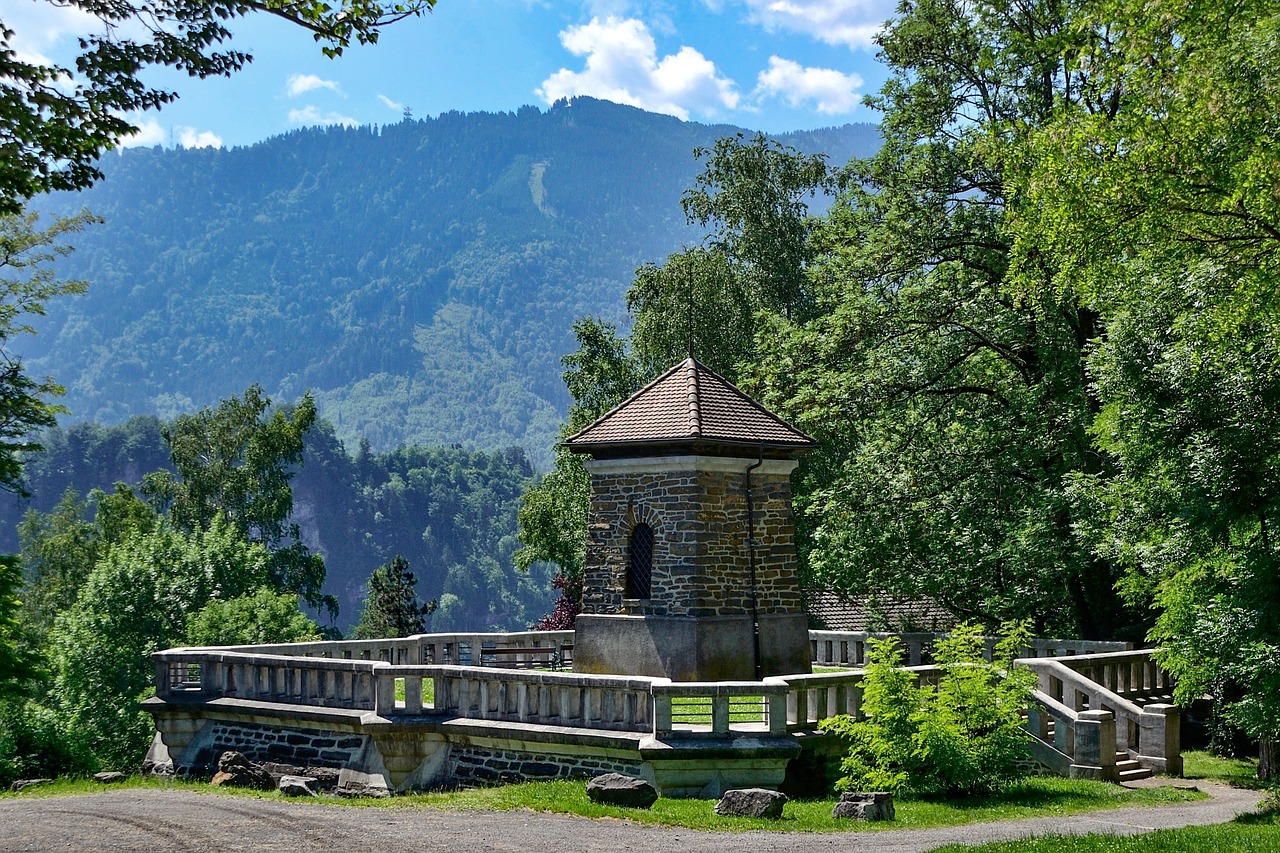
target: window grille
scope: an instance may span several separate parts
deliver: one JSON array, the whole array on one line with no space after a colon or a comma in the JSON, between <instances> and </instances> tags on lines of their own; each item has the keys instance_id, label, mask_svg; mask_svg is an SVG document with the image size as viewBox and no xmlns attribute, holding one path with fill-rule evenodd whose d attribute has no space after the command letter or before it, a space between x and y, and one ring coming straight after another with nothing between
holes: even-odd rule
<instances>
[{"instance_id":1,"label":"window grille","mask_svg":"<svg viewBox=\"0 0 1280 853\"><path fill-rule=\"evenodd\" d=\"M626 582L625 597L633 599L649 599L651 595L651 584L654 537L652 528L646 522L635 525L631 533L628 552L629 557Z\"/></svg>"}]
</instances>

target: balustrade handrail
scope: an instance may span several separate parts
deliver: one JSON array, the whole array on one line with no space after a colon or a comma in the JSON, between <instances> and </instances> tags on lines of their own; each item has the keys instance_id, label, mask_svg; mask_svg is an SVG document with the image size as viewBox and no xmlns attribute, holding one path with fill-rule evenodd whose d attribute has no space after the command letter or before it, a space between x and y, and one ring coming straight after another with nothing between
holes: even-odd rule
<instances>
[{"instance_id":1,"label":"balustrade handrail","mask_svg":"<svg viewBox=\"0 0 1280 853\"><path fill-rule=\"evenodd\" d=\"M1118 716L1122 714L1137 718L1143 713L1142 707L1138 704L1080 673L1057 658L1031 658L1015 660L1015 665L1023 666L1042 675L1052 675L1058 678L1065 687L1069 685L1080 692L1091 696L1090 708L1094 710L1102 710L1101 705L1105 703ZM1113 658L1124 658L1125 654L1106 656ZM1051 691L1044 691L1053 699ZM1144 656L1136 655L1135 660ZM1094 703L1093 699L1101 700Z\"/></svg>"},{"instance_id":2,"label":"balustrade handrail","mask_svg":"<svg viewBox=\"0 0 1280 853\"><path fill-rule=\"evenodd\" d=\"M1032 695L1033 700L1048 711L1053 716L1057 719L1068 722L1073 722L1079 719L1079 712L1058 701L1048 694L1040 690L1035 690Z\"/></svg>"},{"instance_id":3,"label":"balustrade handrail","mask_svg":"<svg viewBox=\"0 0 1280 853\"><path fill-rule=\"evenodd\" d=\"M319 657L305 657L247 652L218 647L192 647L163 650L152 654L153 660L169 663L187 662L191 663L212 662L224 662L297 669L302 668L341 671L365 671L372 672L392 666L384 661Z\"/></svg>"}]
</instances>

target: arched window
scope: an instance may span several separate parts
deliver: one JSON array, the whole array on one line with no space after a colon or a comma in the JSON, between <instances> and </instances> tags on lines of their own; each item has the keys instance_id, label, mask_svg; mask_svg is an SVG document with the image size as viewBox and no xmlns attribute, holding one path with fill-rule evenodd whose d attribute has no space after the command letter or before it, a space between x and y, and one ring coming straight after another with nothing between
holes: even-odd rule
<instances>
[{"instance_id":1,"label":"arched window","mask_svg":"<svg viewBox=\"0 0 1280 853\"><path fill-rule=\"evenodd\" d=\"M632 530L629 541L625 597L631 599L647 599L651 597L651 585L654 537L653 529L647 523L638 523Z\"/></svg>"}]
</instances>

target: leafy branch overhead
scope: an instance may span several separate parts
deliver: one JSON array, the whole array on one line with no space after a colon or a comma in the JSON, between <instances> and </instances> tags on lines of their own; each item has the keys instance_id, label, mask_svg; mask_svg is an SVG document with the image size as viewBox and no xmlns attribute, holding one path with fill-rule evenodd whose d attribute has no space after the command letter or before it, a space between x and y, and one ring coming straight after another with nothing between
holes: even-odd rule
<instances>
[{"instance_id":1,"label":"leafy branch overhead","mask_svg":"<svg viewBox=\"0 0 1280 853\"><path fill-rule=\"evenodd\" d=\"M336 6L323 2L283 2L276 0L174 0L162 3L133 0L105 3L94 0L68 0L55 3L98 19L99 33L82 37L74 68L28 60L11 47L16 32L0 22L0 189L0 213L17 213L25 200L45 191L83 189L101 176L94 163L103 151L112 149L138 130L127 114L159 108L177 98L176 93L144 83L141 76L149 68L168 67L197 78L231 75L253 59L250 54L230 48L230 22L253 11L273 15L310 31L326 56L337 57L351 44L375 44L384 26L431 10L436 0L408 0L402 4L373 0L339 0Z\"/></svg>"}]
</instances>

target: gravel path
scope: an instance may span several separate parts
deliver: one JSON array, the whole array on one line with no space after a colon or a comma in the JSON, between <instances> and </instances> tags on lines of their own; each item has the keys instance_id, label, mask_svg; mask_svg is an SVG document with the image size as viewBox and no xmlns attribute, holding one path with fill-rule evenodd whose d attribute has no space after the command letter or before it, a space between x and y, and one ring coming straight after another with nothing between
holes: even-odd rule
<instances>
[{"instance_id":1,"label":"gravel path","mask_svg":"<svg viewBox=\"0 0 1280 853\"><path fill-rule=\"evenodd\" d=\"M748 853L752 851L874 851L878 853L915 853L953 842L976 843L1041 835L1098 833L1135 834L1160 828L1225 822L1253 808L1260 795L1211 783L1198 783L1213 799L1191 803L1110 810L1068 816L979 824L951 828L839 834L767 833L712 833L648 827L619 820L597 820L529 812L451 812L423 809L360 808L271 800L256 801L188 790L133 789L64 797L20 797L0 801L0 851L192 851L278 851L286 853L406 853L410 851L479 851L607 853L630 850L659 850L686 853Z\"/></svg>"}]
</instances>

